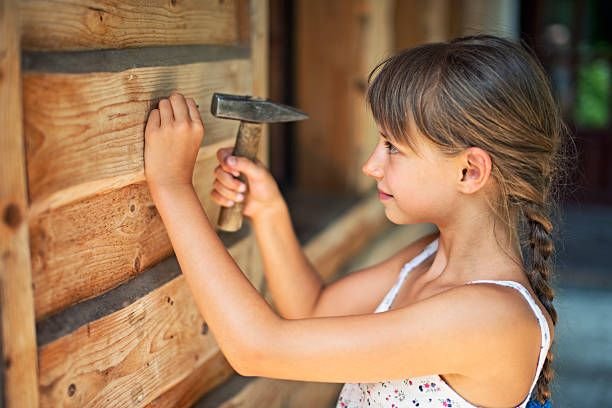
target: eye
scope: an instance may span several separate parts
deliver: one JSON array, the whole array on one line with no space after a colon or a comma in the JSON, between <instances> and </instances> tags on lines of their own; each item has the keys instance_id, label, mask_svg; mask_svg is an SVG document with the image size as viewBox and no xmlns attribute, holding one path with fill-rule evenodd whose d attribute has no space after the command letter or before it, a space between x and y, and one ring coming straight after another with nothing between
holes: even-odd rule
<instances>
[{"instance_id":1,"label":"eye","mask_svg":"<svg viewBox=\"0 0 612 408\"><path fill-rule=\"evenodd\" d=\"M384 142L385 147L388 151L389 154L394 154L399 152L399 150L393 144L386 140Z\"/></svg>"}]
</instances>

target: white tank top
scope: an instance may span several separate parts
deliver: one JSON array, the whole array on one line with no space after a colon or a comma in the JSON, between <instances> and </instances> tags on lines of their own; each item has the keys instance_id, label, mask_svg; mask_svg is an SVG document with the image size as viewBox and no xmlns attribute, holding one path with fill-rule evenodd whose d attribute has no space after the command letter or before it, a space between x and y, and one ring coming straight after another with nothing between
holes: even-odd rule
<instances>
[{"instance_id":1,"label":"white tank top","mask_svg":"<svg viewBox=\"0 0 612 408\"><path fill-rule=\"evenodd\" d=\"M431 407L476 408L455 391L438 375L427 375L429 376L414 377L398 380L373 383L346 383L342 389L337 402L336 408L387 407L399 408L410 407L427 408ZM518 282L501 280L475 280L467 283L491 283L511 287L519 291L527 301L534 312L541 329L541 347L538 359L537 370L529 392L524 400L518 407L523 408L527 405L544 363L550 346L549 329L548 323L542 312L526 288ZM375 313L385 312L389 309L398 292L409 272L438 250L438 239L436 239L402 268L396 283L390 290L377 308Z\"/></svg>"}]
</instances>

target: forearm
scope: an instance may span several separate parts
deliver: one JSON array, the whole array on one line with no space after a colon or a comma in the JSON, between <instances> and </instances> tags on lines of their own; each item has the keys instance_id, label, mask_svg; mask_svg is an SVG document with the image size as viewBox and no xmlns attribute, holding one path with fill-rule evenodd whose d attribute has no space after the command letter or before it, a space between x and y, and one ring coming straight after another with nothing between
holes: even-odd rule
<instances>
[{"instance_id":1,"label":"forearm","mask_svg":"<svg viewBox=\"0 0 612 408\"><path fill-rule=\"evenodd\" d=\"M262 339L271 332L270 327L278 318L240 270L220 240L208 220L193 188L186 185L167 189L152 189L152 196L166 228L182 271L189 286L199 310L213 332L218 343L228 358L244 353L244 339Z\"/></svg>"},{"instance_id":2,"label":"forearm","mask_svg":"<svg viewBox=\"0 0 612 408\"><path fill-rule=\"evenodd\" d=\"M324 286L322 279L306 257L295 234L285 202L264 216L251 220L253 225L260 250L268 287L278 311L283 317L291 319L311 317L320 293Z\"/></svg>"}]
</instances>

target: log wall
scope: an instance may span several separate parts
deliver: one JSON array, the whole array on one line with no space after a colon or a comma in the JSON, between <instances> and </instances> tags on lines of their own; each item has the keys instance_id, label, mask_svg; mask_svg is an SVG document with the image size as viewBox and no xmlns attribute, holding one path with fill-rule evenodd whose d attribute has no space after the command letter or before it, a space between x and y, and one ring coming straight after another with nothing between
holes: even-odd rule
<instances>
[{"instance_id":1,"label":"log wall","mask_svg":"<svg viewBox=\"0 0 612 408\"><path fill-rule=\"evenodd\" d=\"M199 197L212 220L219 211L209 197L218 147L232 145L238 123L212 118L208 110L213 91L265 96L265 20L266 2L245 0L141 1L92 0L80 2L54 2L43 0L1 1L0 77L2 128L9 131L2 137L1 202L5 221L2 225L1 304L3 337L2 404L10 407L105 406L188 406L233 373L196 308L177 263L163 225L150 196L143 173L143 129L149 110L174 89L195 98L206 125L206 135L199 153L193 180ZM256 288L262 287L262 274L253 236L247 227L237 234L220 234L223 242Z\"/></svg>"}]
</instances>

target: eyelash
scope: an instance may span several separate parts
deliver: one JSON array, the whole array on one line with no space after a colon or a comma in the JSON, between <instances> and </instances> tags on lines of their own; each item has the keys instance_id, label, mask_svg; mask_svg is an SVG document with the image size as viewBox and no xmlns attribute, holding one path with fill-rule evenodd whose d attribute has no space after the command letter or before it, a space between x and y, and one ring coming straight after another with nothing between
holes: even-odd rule
<instances>
[{"instance_id":1,"label":"eyelash","mask_svg":"<svg viewBox=\"0 0 612 408\"><path fill-rule=\"evenodd\" d=\"M399 152L399 150L392 144L388 141L385 141L384 143L385 147L388 151L389 154L394 154Z\"/></svg>"}]
</instances>

